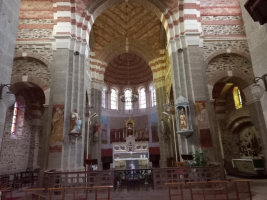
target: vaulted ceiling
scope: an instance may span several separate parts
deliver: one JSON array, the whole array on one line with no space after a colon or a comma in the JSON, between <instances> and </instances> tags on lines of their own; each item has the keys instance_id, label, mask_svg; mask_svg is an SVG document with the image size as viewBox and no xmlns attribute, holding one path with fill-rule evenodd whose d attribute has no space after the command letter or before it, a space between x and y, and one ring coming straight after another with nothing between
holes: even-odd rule
<instances>
[{"instance_id":1,"label":"vaulted ceiling","mask_svg":"<svg viewBox=\"0 0 267 200\"><path fill-rule=\"evenodd\" d=\"M107 83L118 85L136 85L152 81L152 77L153 78L151 69L147 62L145 61L137 55L128 53L125 53L120 55L115 58L110 62L109 63L106 69L104 76L104 81Z\"/></svg>"},{"instance_id":2,"label":"vaulted ceiling","mask_svg":"<svg viewBox=\"0 0 267 200\"><path fill-rule=\"evenodd\" d=\"M135 3L129 2L124 2L111 7L104 11L96 20L94 24L91 32L90 47L94 52L98 53L114 41L124 39L124 38L133 39L137 40L150 47L155 51L157 51L161 48L166 48L166 34L164 29L160 20L154 13L140 5Z\"/></svg>"}]
</instances>

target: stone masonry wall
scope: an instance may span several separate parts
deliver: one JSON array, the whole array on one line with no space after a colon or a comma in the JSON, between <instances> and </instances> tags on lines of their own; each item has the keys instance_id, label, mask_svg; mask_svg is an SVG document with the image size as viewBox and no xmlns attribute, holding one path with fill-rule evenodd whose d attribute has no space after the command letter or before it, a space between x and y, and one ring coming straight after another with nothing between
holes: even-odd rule
<instances>
[{"instance_id":1,"label":"stone masonry wall","mask_svg":"<svg viewBox=\"0 0 267 200\"><path fill-rule=\"evenodd\" d=\"M7 112L6 119L5 128L4 130L2 148L0 154L0 173L11 173L24 171L29 167L27 166L32 166L32 163L36 162L32 156L39 153L32 152L31 146L39 145L39 141L35 142L32 138L32 134L33 134L32 130L31 121L32 117L31 116L31 109L28 101L26 98L26 106L20 106L20 101L19 104L18 118L16 127L16 131L14 135L11 135L11 128L13 113L13 107L9 108ZM34 151L38 151L38 147L37 149Z\"/></svg>"},{"instance_id":2,"label":"stone masonry wall","mask_svg":"<svg viewBox=\"0 0 267 200\"><path fill-rule=\"evenodd\" d=\"M249 61L238 55L232 54L222 54L213 59L208 65L206 71L208 79L214 76L217 72L230 71L239 71L244 73L248 75L252 75L253 73L250 61Z\"/></svg>"},{"instance_id":3,"label":"stone masonry wall","mask_svg":"<svg viewBox=\"0 0 267 200\"><path fill-rule=\"evenodd\" d=\"M46 65L38 60L33 58L29 58L25 59L26 58L20 58L22 59L17 59L14 61L14 65L12 71L12 76L21 76L25 75L32 76L45 80L48 83L50 83L51 79L51 75L50 70Z\"/></svg>"}]
</instances>

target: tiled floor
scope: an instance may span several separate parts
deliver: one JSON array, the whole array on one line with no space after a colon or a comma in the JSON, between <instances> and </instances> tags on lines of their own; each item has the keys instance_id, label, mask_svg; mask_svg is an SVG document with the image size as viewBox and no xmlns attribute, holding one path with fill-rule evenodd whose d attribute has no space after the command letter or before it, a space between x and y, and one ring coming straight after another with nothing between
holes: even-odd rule
<instances>
[{"instance_id":1,"label":"tiled floor","mask_svg":"<svg viewBox=\"0 0 267 200\"><path fill-rule=\"evenodd\" d=\"M129 191L123 190L119 190L111 193L111 199L114 200L168 200L168 194L167 190L135 190ZM253 195L253 200L267 200L267 179L256 179L251 183L251 187ZM15 197L21 197L17 200L21 200L24 199L24 192L22 191L13 191L12 196ZM229 196L231 200L237 199L236 198L235 191L233 187L229 187ZM188 190L185 190L184 200L188 200L191 199ZM244 194L240 196L240 200L249 200L248 195ZM211 191L207 191L210 195L205 196L207 200L212 199L214 198L211 194ZM88 199L90 200L94 200L94 194L95 193L91 192ZM101 192L98 197L105 197L107 193ZM203 198L199 196L195 196L194 200L202 200ZM66 200L71 200L73 196L69 195L68 194ZM245 191L246 187L241 186L240 189L241 191ZM219 195L218 198L221 200L221 199L225 199L223 195ZM178 197L175 197L174 200L179 199ZM227 178L236 179L233 177L229 177ZM27 188L22 188L25 189ZM16 199L11 199L14 200Z\"/></svg>"}]
</instances>

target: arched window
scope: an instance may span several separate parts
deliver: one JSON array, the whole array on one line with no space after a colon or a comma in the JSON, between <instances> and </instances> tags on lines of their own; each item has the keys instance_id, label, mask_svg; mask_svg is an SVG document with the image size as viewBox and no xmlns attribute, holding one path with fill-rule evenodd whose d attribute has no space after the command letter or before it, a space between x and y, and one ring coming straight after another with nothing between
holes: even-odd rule
<instances>
[{"instance_id":1,"label":"arched window","mask_svg":"<svg viewBox=\"0 0 267 200\"><path fill-rule=\"evenodd\" d=\"M140 109L145 108L146 108L146 95L145 88L141 88L139 94L139 107Z\"/></svg>"},{"instance_id":2,"label":"arched window","mask_svg":"<svg viewBox=\"0 0 267 200\"><path fill-rule=\"evenodd\" d=\"M115 89L111 89L111 109L118 109L118 98L117 91Z\"/></svg>"},{"instance_id":3,"label":"arched window","mask_svg":"<svg viewBox=\"0 0 267 200\"><path fill-rule=\"evenodd\" d=\"M126 100L125 105L125 110L131 110L132 108L132 101L131 103L132 91L130 89L126 89L125 92L125 102Z\"/></svg>"},{"instance_id":4,"label":"arched window","mask_svg":"<svg viewBox=\"0 0 267 200\"><path fill-rule=\"evenodd\" d=\"M152 106L152 107L156 106L156 95L155 88L152 88L151 92Z\"/></svg>"},{"instance_id":5,"label":"arched window","mask_svg":"<svg viewBox=\"0 0 267 200\"><path fill-rule=\"evenodd\" d=\"M235 104L235 108L238 109L242 108L242 100L240 91L238 87L236 87L238 86L234 87L233 91L233 95Z\"/></svg>"},{"instance_id":6,"label":"arched window","mask_svg":"<svg viewBox=\"0 0 267 200\"><path fill-rule=\"evenodd\" d=\"M102 108L105 108L106 98L106 91L104 90L102 90Z\"/></svg>"},{"instance_id":7,"label":"arched window","mask_svg":"<svg viewBox=\"0 0 267 200\"><path fill-rule=\"evenodd\" d=\"M18 105L17 100L14 105L14 108L12 121L11 134L15 134L17 121L18 109Z\"/></svg>"}]
</instances>

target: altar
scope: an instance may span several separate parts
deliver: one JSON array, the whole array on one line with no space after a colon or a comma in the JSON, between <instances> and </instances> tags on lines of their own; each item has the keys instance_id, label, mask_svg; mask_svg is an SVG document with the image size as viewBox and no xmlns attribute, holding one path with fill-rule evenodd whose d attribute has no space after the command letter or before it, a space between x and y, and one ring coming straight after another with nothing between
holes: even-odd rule
<instances>
[{"instance_id":1,"label":"altar","mask_svg":"<svg viewBox=\"0 0 267 200\"><path fill-rule=\"evenodd\" d=\"M151 167L151 163L149 163L149 145L147 141L140 141L136 142L136 138L134 137L135 129L135 124L133 120L129 118L125 123L126 137L126 141L124 142L114 142L113 145L113 162L111 168L120 169L122 170L127 169L143 169Z\"/></svg>"}]
</instances>

